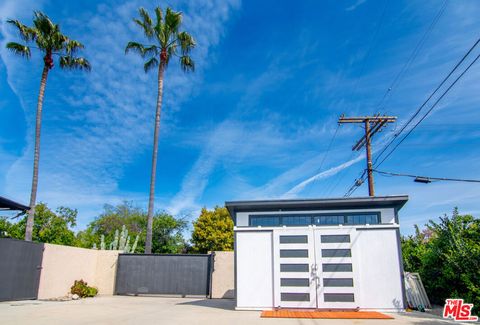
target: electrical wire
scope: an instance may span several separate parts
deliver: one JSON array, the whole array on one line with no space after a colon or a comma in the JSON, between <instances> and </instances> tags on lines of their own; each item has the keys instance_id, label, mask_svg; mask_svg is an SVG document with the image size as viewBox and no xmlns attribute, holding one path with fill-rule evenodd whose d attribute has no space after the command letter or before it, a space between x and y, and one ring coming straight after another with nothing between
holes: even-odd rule
<instances>
[{"instance_id":1,"label":"electrical wire","mask_svg":"<svg viewBox=\"0 0 480 325\"><path fill-rule=\"evenodd\" d=\"M346 168L342 170L341 170L338 176L339 177L332 178L333 180L325 189L324 193L323 191L323 196L326 197L328 197L337 187L343 179L345 177L347 170L347 168ZM349 158L346 160L349 161L353 158L354 155L354 152L352 151ZM335 184L334 181L334 180L336 180Z\"/></svg>"},{"instance_id":2,"label":"electrical wire","mask_svg":"<svg viewBox=\"0 0 480 325\"><path fill-rule=\"evenodd\" d=\"M366 178L366 169L364 169L360 177L356 179L354 183L345 194L344 197L348 197L352 195L356 190L358 188L365 182Z\"/></svg>"},{"instance_id":3,"label":"electrical wire","mask_svg":"<svg viewBox=\"0 0 480 325\"><path fill-rule=\"evenodd\" d=\"M376 167L380 166L386 159L392 155L392 154L418 126L421 122L427 118L428 116L438 104L467 72L477 62L480 57L479 53L475 58L450 85L435 102L430 108L401 139L385 157L377 164L378 157L373 164L375 168ZM359 186L364 183L365 179L366 170L364 170L362 176L358 179L355 180L355 182L345 194L345 197L351 196ZM475 46L480 42L480 38L475 44ZM468 54L471 52L469 50ZM463 63L464 58L462 58ZM455 69L459 66L457 65ZM452 74L450 72L449 76ZM385 150L381 151L384 152Z\"/></svg>"},{"instance_id":4,"label":"electrical wire","mask_svg":"<svg viewBox=\"0 0 480 325\"><path fill-rule=\"evenodd\" d=\"M448 4L448 0L445 0L422 37L416 45L414 49L405 63L390 85L390 86L385 92L382 98L377 106L377 111L381 107L385 99L387 99L386 104L389 100L394 90L395 90L405 74L409 69L411 65L415 60L426 41L429 35L434 28L445 11ZM355 183L352 186L347 192L344 196L349 196L366 180L364 178L366 170L364 170L362 175L360 179L356 179ZM375 161L376 162L378 158L395 139L404 129L403 127L402 130L395 134L391 142L386 145ZM340 183L338 181L334 188ZM385 11L382 14L382 20ZM384 9L386 9L386 3Z\"/></svg>"},{"instance_id":5,"label":"electrical wire","mask_svg":"<svg viewBox=\"0 0 480 325\"><path fill-rule=\"evenodd\" d=\"M315 173L315 175L319 173L322 169L326 159L328 155L335 140L339 130L341 124L337 124L337 128L336 128L332 137L330 141L326 151L319 166L319 167ZM318 179L314 179L314 180L312 183L313 186L317 180ZM309 187L312 188L312 186Z\"/></svg>"},{"instance_id":6,"label":"electrical wire","mask_svg":"<svg viewBox=\"0 0 480 325\"><path fill-rule=\"evenodd\" d=\"M480 37L469 50L465 53L461 59L435 89L429 96L421 105L409 119L393 137L381 150L373 164L374 166L380 158L390 145L395 141L397 137L403 133L408 126L418 115L428 103L431 99L446 82L451 76L465 60L480 42Z\"/></svg>"},{"instance_id":7,"label":"electrical wire","mask_svg":"<svg viewBox=\"0 0 480 325\"><path fill-rule=\"evenodd\" d=\"M417 57L426 41L429 35L436 25L440 18L443 14L448 4L448 0L444 0L444 1L440 9L434 17L427 29L419 41L416 45L409 57L399 72L393 80L389 87L385 92L378 105L377 106L377 111L381 107L385 99L387 99L385 105L387 104L397 86L401 81L403 77Z\"/></svg>"},{"instance_id":8,"label":"electrical wire","mask_svg":"<svg viewBox=\"0 0 480 325\"><path fill-rule=\"evenodd\" d=\"M396 173L390 172L381 171L374 169L373 170L374 172L385 175L392 176L408 177L413 178L420 178L428 180L443 181L467 182L480 183L480 180L474 179L467 179L451 178L439 177L421 176L409 174Z\"/></svg>"},{"instance_id":9,"label":"electrical wire","mask_svg":"<svg viewBox=\"0 0 480 325\"><path fill-rule=\"evenodd\" d=\"M377 24L375 32L370 42L369 47L365 55L362 60L362 65L360 71L359 76L362 76L365 69L366 62L370 56L371 53L377 42L380 31L383 26L386 14L388 2L388 0L385 0L384 6L378 23ZM353 87L353 91L350 93L354 95L358 92L357 91L359 82L359 78L356 78L355 83Z\"/></svg>"},{"instance_id":10,"label":"electrical wire","mask_svg":"<svg viewBox=\"0 0 480 325\"><path fill-rule=\"evenodd\" d=\"M477 61L480 57L480 53L455 80L445 91L435 102L431 107L417 122L402 138L384 158L377 164L374 163L374 166L379 167L398 147L414 130L424 119L428 117L428 116L437 105L444 97L453 87Z\"/></svg>"},{"instance_id":11,"label":"electrical wire","mask_svg":"<svg viewBox=\"0 0 480 325\"><path fill-rule=\"evenodd\" d=\"M377 164L378 157L373 164L374 168L380 166L386 159L392 155L392 154L405 140L418 126L423 120L425 120L432 111L438 104L450 91L455 85L470 69L478 60L480 57L480 53L462 72L450 85L435 102L430 108L415 124L402 138L384 158ZM344 196L347 197L353 194L360 185L364 183L365 179L366 170L364 170L362 176L354 181L355 182L345 194ZM480 42L480 38L479 40L474 44L478 44ZM467 52L470 53L471 51Z\"/></svg>"}]
</instances>

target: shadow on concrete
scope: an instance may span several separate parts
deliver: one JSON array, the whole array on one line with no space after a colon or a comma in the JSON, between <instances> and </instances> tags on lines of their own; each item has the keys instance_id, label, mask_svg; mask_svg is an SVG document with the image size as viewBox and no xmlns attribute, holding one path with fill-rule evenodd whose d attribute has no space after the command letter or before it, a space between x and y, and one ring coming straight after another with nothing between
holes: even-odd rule
<instances>
[{"instance_id":1,"label":"shadow on concrete","mask_svg":"<svg viewBox=\"0 0 480 325\"><path fill-rule=\"evenodd\" d=\"M221 298L224 299L234 299L235 295L235 291L234 289L230 289L226 291L225 292Z\"/></svg>"},{"instance_id":2,"label":"shadow on concrete","mask_svg":"<svg viewBox=\"0 0 480 325\"><path fill-rule=\"evenodd\" d=\"M182 302L177 304L178 305L187 305L198 306L208 308L213 308L227 310L235 310L235 301L232 299L201 299L203 300L198 300Z\"/></svg>"}]
</instances>

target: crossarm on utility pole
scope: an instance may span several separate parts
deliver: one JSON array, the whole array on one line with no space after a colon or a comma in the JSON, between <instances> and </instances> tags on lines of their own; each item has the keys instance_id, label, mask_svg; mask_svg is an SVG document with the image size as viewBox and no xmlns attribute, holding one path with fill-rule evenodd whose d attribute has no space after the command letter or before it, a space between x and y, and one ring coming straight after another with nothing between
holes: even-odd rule
<instances>
[{"instance_id":1,"label":"crossarm on utility pole","mask_svg":"<svg viewBox=\"0 0 480 325\"><path fill-rule=\"evenodd\" d=\"M371 144L372 138L375 134L381 130L389 123L395 122L397 118L393 116L382 116L378 115L374 116L346 117L342 115L338 121L339 124L350 123L360 123L364 124L365 133L361 139L353 146L352 150L359 150L365 145L366 149L367 163L367 168L369 195L373 197L375 195L374 186L373 172L372 159ZM374 123L372 127L370 124Z\"/></svg>"}]
</instances>

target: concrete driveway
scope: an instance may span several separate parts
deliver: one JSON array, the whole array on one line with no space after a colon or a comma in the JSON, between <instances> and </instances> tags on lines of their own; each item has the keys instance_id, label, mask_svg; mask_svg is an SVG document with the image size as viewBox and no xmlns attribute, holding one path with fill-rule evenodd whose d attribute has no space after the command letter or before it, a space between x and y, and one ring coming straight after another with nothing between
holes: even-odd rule
<instances>
[{"instance_id":1,"label":"concrete driveway","mask_svg":"<svg viewBox=\"0 0 480 325\"><path fill-rule=\"evenodd\" d=\"M423 313L414 313L394 314L395 320L338 320L284 319L261 319L259 311L235 311L233 300L166 297L105 296L74 301L59 302L47 301L36 301L4 302L0 303L0 324L33 324L37 325L68 324L113 324L204 324L208 325L225 324L330 324L387 324L391 325L406 324L421 324L425 325L440 324L453 324L453 321L445 321L435 316Z\"/></svg>"}]
</instances>

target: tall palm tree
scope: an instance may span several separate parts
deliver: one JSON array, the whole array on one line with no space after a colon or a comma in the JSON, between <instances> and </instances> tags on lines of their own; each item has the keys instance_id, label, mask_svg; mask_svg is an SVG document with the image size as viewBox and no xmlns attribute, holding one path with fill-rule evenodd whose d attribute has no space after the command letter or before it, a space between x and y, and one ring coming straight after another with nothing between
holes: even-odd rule
<instances>
[{"instance_id":1,"label":"tall palm tree","mask_svg":"<svg viewBox=\"0 0 480 325\"><path fill-rule=\"evenodd\" d=\"M28 59L31 57L31 49L27 44L32 43L36 44L32 48L39 50L43 55L43 67L37 104L35 137L34 162L32 184L29 209L24 240L31 241L32 237L38 181L38 176L40 149L41 118L43 106L43 102L47 79L49 71L54 67L54 56L58 56L60 67L64 69L73 69L90 70L90 64L85 58L77 57L76 54L79 50L84 48L83 44L69 38L65 35L61 33L59 25L52 22L48 16L38 11L34 11L33 27L26 26L17 20L7 20L7 22L15 27L24 43L10 42L5 45L7 49L18 55Z\"/></svg>"},{"instance_id":2,"label":"tall palm tree","mask_svg":"<svg viewBox=\"0 0 480 325\"><path fill-rule=\"evenodd\" d=\"M160 122L162 106L163 88L164 74L170 59L174 56L179 58L181 68L186 72L194 70L194 63L189 55L191 50L195 47L195 42L192 36L184 31L180 31L182 20L182 13L173 11L171 8L167 8L164 15L161 9L158 6L155 10L155 20L153 21L148 12L143 8L139 8L139 13L140 19L134 19L134 21L142 30L145 36L151 44L143 44L135 42L129 42L126 47L125 52L133 51L137 53L146 60L144 64L144 70L147 72L154 68L158 68L158 88L155 119L153 148L150 185L145 253L151 253L152 241L152 230L154 207L154 202L156 171Z\"/></svg>"}]
</instances>

